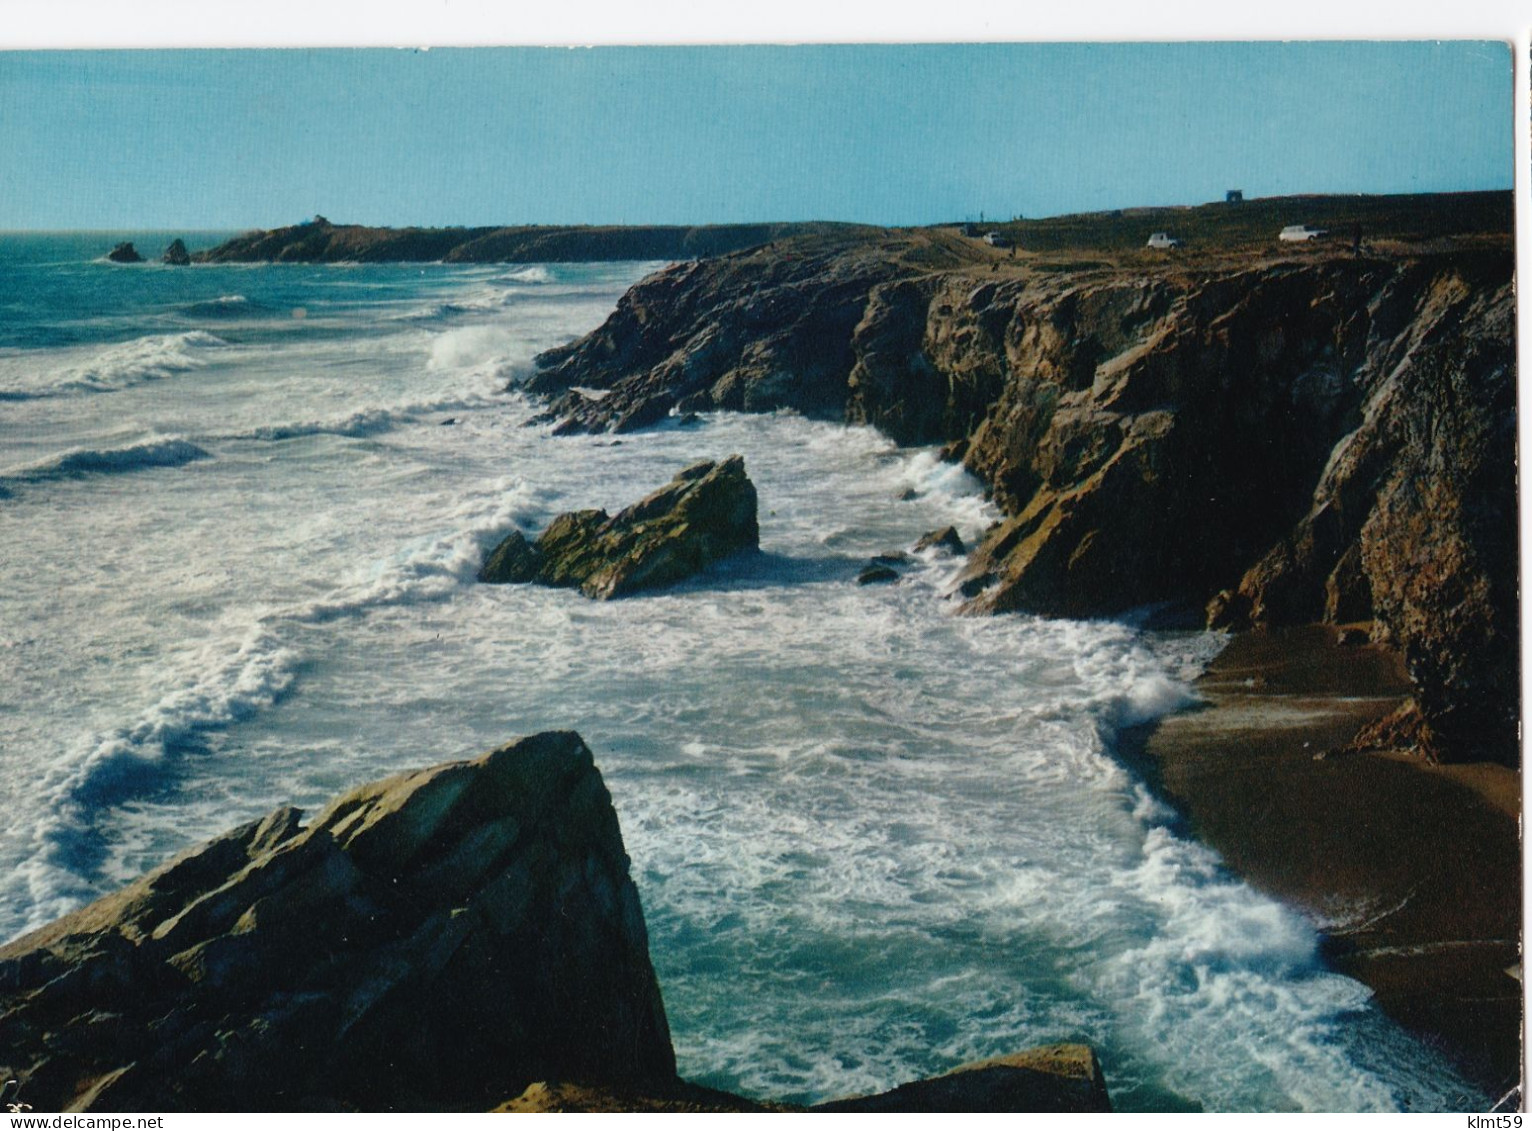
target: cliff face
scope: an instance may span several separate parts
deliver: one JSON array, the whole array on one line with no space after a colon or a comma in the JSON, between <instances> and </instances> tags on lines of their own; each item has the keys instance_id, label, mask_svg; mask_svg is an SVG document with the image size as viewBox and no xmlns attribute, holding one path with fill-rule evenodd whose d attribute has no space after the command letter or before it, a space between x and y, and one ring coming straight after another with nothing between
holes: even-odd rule
<instances>
[{"instance_id":1,"label":"cliff face","mask_svg":"<svg viewBox=\"0 0 1532 1131\"><path fill-rule=\"evenodd\" d=\"M787 408L876 425L903 443L947 443L988 486L1007 517L976 552L968 570L974 609L1093 616L1160 601L1194 605L1217 627L1370 622L1373 637L1402 649L1416 687L1416 708L1390 738L1437 757L1516 761L1517 684L1514 308L1510 253L1488 248L1382 257L1310 254L1252 263L1229 256L1193 271L1169 262L1139 267L1019 268L1000 262L951 268L952 243L935 234L766 249L665 271L634 288L597 332L544 356L530 389L550 395L577 385L607 390L600 400L569 392L553 405L565 431L636 427L674 410Z\"/></svg>"},{"instance_id":2,"label":"cliff face","mask_svg":"<svg viewBox=\"0 0 1532 1131\"><path fill-rule=\"evenodd\" d=\"M627 1088L670 1085L676 1072L664 1010L648 955L645 925L607 789L578 735L554 733L521 740L484 756L363 786L333 802L305 827L295 809L282 809L191 851L114 894L0 949L0 1071L19 1080L21 1098L39 1110L485 1110L539 1080L576 1078Z\"/></svg>"}]
</instances>

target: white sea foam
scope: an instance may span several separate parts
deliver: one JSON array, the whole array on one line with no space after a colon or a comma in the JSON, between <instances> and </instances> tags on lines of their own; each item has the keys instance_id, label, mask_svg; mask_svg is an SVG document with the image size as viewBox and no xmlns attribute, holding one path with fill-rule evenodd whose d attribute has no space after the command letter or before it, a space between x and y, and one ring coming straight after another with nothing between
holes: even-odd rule
<instances>
[{"instance_id":1,"label":"white sea foam","mask_svg":"<svg viewBox=\"0 0 1532 1131\"><path fill-rule=\"evenodd\" d=\"M117 447L79 447L55 454L37 462L10 467L0 472L0 485L38 482L52 479L92 475L111 475L147 469L178 467L197 460L210 458L210 452L182 437L170 436L147 439Z\"/></svg>"},{"instance_id":2,"label":"white sea foam","mask_svg":"<svg viewBox=\"0 0 1532 1131\"><path fill-rule=\"evenodd\" d=\"M91 358L65 368L56 375L53 383L57 388L87 391L106 391L130 386L140 382L160 379L199 368L206 363L204 352L227 344L215 335L200 330L180 334L149 336L102 349Z\"/></svg>"},{"instance_id":3,"label":"white sea foam","mask_svg":"<svg viewBox=\"0 0 1532 1131\"><path fill-rule=\"evenodd\" d=\"M225 344L220 338L201 330L169 335L151 335L111 345L64 350L19 350L0 356L0 399L19 399L56 396L61 394L109 392L199 369L207 363L207 354Z\"/></svg>"},{"instance_id":4,"label":"white sea foam","mask_svg":"<svg viewBox=\"0 0 1532 1131\"><path fill-rule=\"evenodd\" d=\"M557 439L523 425L534 406L497 392L495 371L597 324L621 288L614 269L563 268L496 309L455 315L447 326L400 325L396 306L443 301L441 278L409 293L394 275L359 266L314 286L387 282L385 297L318 335L284 332L179 382L173 405L150 384L121 398L73 397L24 405L58 454L29 460L22 471L60 476L60 455L177 439L218 455L191 475L140 476L131 502L70 483L18 493L0 511L12 599L0 607L0 730L8 827L0 829L0 934L40 922L200 839L287 802L311 806L360 781L479 750L517 733L572 726L590 742L612 791L642 897L683 1075L765 1096L811 1099L875 1089L1031 1044L1081 1038L1100 1047L1119 1107L1153 1107L1168 1097L1216 1108L1466 1106L1441 1061L1380 1017L1361 986L1324 969L1310 926L1231 877L1111 751L1118 731L1188 703L1187 679L1220 638L1160 636L1120 624L958 616L944 596L961 561L933 552L904 564L897 585L863 589L854 576L871 554L908 548L921 533L953 523L970 542L995 516L974 481L930 452L904 452L873 432L794 417L705 414L697 428ZM570 591L474 583L483 553L511 528L535 530L564 509L625 506L691 462L741 452L759 493L762 553L738 557L671 591L602 604ZM126 404L156 440L109 441ZM244 268L238 293L262 296L265 272ZM494 285L465 268L460 290Z\"/></svg>"}]
</instances>

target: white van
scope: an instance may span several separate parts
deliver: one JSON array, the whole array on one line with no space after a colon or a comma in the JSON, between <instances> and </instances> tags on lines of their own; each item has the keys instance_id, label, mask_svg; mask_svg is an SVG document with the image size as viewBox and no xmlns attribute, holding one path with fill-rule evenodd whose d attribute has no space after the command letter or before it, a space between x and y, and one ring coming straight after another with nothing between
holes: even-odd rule
<instances>
[{"instance_id":1,"label":"white van","mask_svg":"<svg viewBox=\"0 0 1532 1131\"><path fill-rule=\"evenodd\" d=\"M1303 224L1285 226L1279 234L1279 241L1286 242L1306 242L1318 239L1326 235L1327 230L1310 228Z\"/></svg>"},{"instance_id":2,"label":"white van","mask_svg":"<svg viewBox=\"0 0 1532 1131\"><path fill-rule=\"evenodd\" d=\"M1164 232L1155 232L1149 237L1146 247L1154 249L1170 249L1182 246L1183 241Z\"/></svg>"}]
</instances>

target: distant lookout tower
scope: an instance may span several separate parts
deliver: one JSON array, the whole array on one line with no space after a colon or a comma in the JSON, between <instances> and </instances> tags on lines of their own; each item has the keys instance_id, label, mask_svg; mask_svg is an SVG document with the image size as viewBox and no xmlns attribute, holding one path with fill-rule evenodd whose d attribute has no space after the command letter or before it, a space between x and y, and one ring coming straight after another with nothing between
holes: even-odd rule
<instances>
[{"instance_id":1,"label":"distant lookout tower","mask_svg":"<svg viewBox=\"0 0 1532 1131\"><path fill-rule=\"evenodd\" d=\"M1235 204L1243 202L1243 190L1239 189L1231 189L1226 191L1225 198L1225 202L1231 204Z\"/></svg>"}]
</instances>

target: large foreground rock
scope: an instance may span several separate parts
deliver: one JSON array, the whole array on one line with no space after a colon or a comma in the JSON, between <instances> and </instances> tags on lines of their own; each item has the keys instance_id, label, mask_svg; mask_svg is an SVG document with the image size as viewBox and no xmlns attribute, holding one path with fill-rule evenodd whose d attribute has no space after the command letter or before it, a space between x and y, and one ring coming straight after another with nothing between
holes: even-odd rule
<instances>
[{"instance_id":1,"label":"large foreground rock","mask_svg":"<svg viewBox=\"0 0 1532 1131\"><path fill-rule=\"evenodd\" d=\"M758 548L757 495L737 454L717 463L703 461L680 472L671 483L612 517L601 510L574 511L557 517L533 543L517 531L506 538L488 557L478 579L492 583L536 582L557 587L577 587L590 598L607 599L672 584L737 551Z\"/></svg>"},{"instance_id":2,"label":"large foreground rock","mask_svg":"<svg viewBox=\"0 0 1532 1131\"><path fill-rule=\"evenodd\" d=\"M663 1005L648 954L646 927L609 794L579 735L554 732L521 739L474 759L403 774L357 788L332 802L305 827L296 809L284 808L193 849L123 889L0 948L0 1079L20 1082L15 1098L40 1111L287 1111L291 1110L734 1111L798 1110L698 1087L678 1078ZM827 1105L826 1110L1110 1110L1099 1066L1084 1046L1058 1046L966 1068L881 1095Z\"/></svg>"},{"instance_id":3,"label":"large foreground rock","mask_svg":"<svg viewBox=\"0 0 1532 1131\"><path fill-rule=\"evenodd\" d=\"M521 740L482 756L372 783L337 799L304 827L298 811L284 808L187 853L122 890L0 949L0 1078L18 1078L21 1096L37 1110L236 1111L323 1109L485 1110L543 1079L580 1079L628 1090L671 1086L675 1067L663 1006L649 958L644 920L608 792L585 744L573 733L549 733Z\"/></svg>"}]
</instances>

